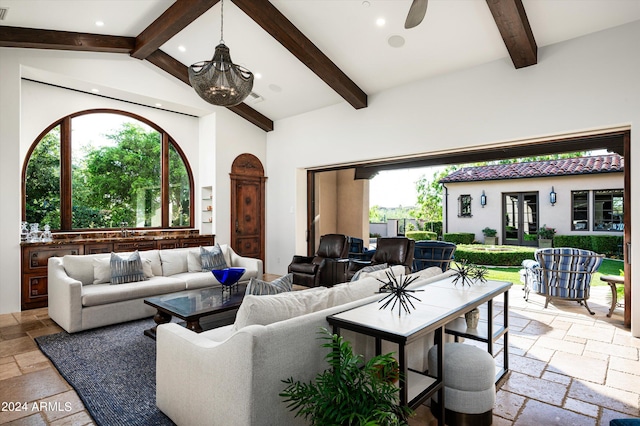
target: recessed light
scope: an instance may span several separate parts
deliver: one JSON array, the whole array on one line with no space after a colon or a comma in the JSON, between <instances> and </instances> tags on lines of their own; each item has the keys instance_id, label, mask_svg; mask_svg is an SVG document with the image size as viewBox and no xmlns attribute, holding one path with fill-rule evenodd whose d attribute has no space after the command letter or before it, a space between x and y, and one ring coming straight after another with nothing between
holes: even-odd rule
<instances>
[{"instance_id":1,"label":"recessed light","mask_svg":"<svg viewBox=\"0 0 640 426\"><path fill-rule=\"evenodd\" d=\"M262 78L262 74L258 73L254 73L254 78L256 79L260 79Z\"/></svg>"},{"instance_id":2,"label":"recessed light","mask_svg":"<svg viewBox=\"0 0 640 426\"><path fill-rule=\"evenodd\" d=\"M397 35L393 35L388 38L388 44L392 47L397 48L402 47L405 43L405 39L401 36Z\"/></svg>"},{"instance_id":3,"label":"recessed light","mask_svg":"<svg viewBox=\"0 0 640 426\"><path fill-rule=\"evenodd\" d=\"M98 20L98 21L95 22L95 25L99 27L101 27L105 25L103 21Z\"/></svg>"},{"instance_id":4,"label":"recessed light","mask_svg":"<svg viewBox=\"0 0 640 426\"><path fill-rule=\"evenodd\" d=\"M381 27L385 25L386 21L384 18L378 18L376 21L376 25Z\"/></svg>"},{"instance_id":5,"label":"recessed light","mask_svg":"<svg viewBox=\"0 0 640 426\"><path fill-rule=\"evenodd\" d=\"M179 47L178 45L178 49L180 52L184 52L186 51L186 47L182 45L180 45Z\"/></svg>"},{"instance_id":6,"label":"recessed light","mask_svg":"<svg viewBox=\"0 0 640 426\"><path fill-rule=\"evenodd\" d=\"M155 103L155 106L158 107L162 107L162 104L160 103Z\"/></svg>"},{"instance_id":7,"label":"recessed light","mask_svg":"<svg viewBox=\"0 0 640 426\"><path fill-rule=\"evenodd\" d=\"M99 89L95 88L93 88L92 87L91 92L95 93L99 93Z\"/></svg>"}]
</instances>

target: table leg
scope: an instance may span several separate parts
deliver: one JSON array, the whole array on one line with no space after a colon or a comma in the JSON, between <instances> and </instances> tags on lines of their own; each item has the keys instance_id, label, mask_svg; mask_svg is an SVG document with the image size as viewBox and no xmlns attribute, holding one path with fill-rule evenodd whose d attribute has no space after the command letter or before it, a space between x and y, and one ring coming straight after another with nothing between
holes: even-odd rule
<instances>
[{"instance_id":1,"label":"table leg","mask_svg":"<svg viewBox=\"0 0 640 426\"><path fill-rule=\"evenodd\" d=\"M186 325L186 328L197 333L201 333L203 330L200 324L199 319L195 319L197 320L188 321Z\"/></svg>"},{"instance_id":2,"label":"table leg","mask_svg":"<svg viewBox=\"0 0 640 426\"><path fill-rule=\"evenodd\" d=\"M158 310L156 314L155 314L153 318L156 325L150 329L144 331L144 334L151 338L156 339L157 326L162 324L169 323L171 320L172 316L165 312Z\"/></svg>"},{"instance_id":3,"label":"table leg","mask_svg":"<svg viewBox=\"0 0 640 426\"><path fill-rule=\"evenodd\" d=\"M611 317L614 311L617 304L617 298L616 283L612 282L608 282L609 287L610 286L612 293L612 299L611 306L609 312L606 316Z\"/></svg>"},{"instance_id":4,"label":"table leg","mask_svg":"<svg viewBox=\"0 0 640 426\"><path fill-rule=\"evenodd\" d=\"M441 385L438 391L438 404L439 411L438 422L438 426L445 426L445 408L444 363L444 341L443 337L444 333L444 326L435 330L435 342L437 345L437 375Z\"/></svg>"}]
</instances>

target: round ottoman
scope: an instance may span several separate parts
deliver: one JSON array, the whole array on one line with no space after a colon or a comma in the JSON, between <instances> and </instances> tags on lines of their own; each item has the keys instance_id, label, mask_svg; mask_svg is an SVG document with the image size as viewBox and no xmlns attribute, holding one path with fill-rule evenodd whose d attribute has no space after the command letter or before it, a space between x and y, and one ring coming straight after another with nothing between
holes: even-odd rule
<instances>
[{"instance_id":1,"label":"round ottoman","mask_svg":"<svg viewBox=\"0 0 640 426\"><path fill-rule=\"evenodd\" d=\"M495 401L495 363L493 357L487 352L475 346L454 342L445 344L444 351L445 423L451 426L458 426L462 425L477 426L491 425L493 418L492 412ZM430 372L437 372L437 346L433 346L428 353L428 368ZM436 393L431 402L431 410L435 417L439 417L439 406Z\"/></svg>"}]
</instances>

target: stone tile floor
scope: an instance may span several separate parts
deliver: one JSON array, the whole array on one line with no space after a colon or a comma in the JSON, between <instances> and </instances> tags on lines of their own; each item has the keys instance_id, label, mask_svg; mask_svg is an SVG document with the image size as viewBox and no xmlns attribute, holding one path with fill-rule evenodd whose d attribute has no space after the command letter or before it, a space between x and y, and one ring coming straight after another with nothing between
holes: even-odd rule
<instances>
[{"instance_id":1,"label":"stone tile floor","mask_svg":"<svg viewBox=\"0 0 640 426\"><path fill-rule=\"evenodd\" d=\"M560 425L608 425L612 418L640 417L640 339L631 337L629 330L622 326L622 309L618 308L611 319L606 317L610 303L609 287L594 287L589 305L597 314L593 316L575 302L557 302L543 310L544 298L533 294L528 303L523 300L521 287L515 285L510 293L509 326L510 373L498 386L493 425L497 426ZM60 328L48 318L47 308L0 315L0 404L0 424L17 425L89 425L94 424L77 395L37 347L33 339L37 336L59 332ZM411 426L437 424L426 407L421 406L410 422ZM497 363L501 361L503 348L500 341L495 348ZM497 318L501 318L502 303L496 303L493 310Z\"/></svg>"}]
</instances>

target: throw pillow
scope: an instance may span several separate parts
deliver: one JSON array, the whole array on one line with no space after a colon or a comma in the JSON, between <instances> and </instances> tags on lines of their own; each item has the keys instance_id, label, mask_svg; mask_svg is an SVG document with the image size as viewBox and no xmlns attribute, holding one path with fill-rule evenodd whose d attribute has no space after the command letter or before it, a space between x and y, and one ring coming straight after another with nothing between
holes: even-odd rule
<instances>
[{"instance_id":1,"label":"throw pillow","mask_svg":"<svg viewBox=\"0 0 640 426\"><path fill-rule=\"evenodd\" d=\"M293 274L288 274L270 282L265 281L252 277L246 289L246 295L269 295L292 291L293 281Z\"/></svg>"},{"instance_id":2,"label":"throw pillow","mask_svg":"<svg viewBox=\"0 0 640 426\"><path fill-rule=\"evenodd\" d=\"M202 272L202 266L200 253L200 249L192 249L194 250L189 250L187 260L188 268L188 272Z\"/></svg>"},{"instance_id":3,"label":"throw pillow","mask_svg":"<svg viewBox=\"0 0 640 426\"><path fill-rule=\"evenodd\" d=\"M93 284L99 284L110 283L111 279L111 265L110 258L105 257L105 258L93 258L94 275L94 279ZM145 278L146 279L150 278L154 276L152 268L152 261L141 257L142 266Z\"/></svg>"},{"instance_id":4,"label":"throw pillow","mask_svg":"<svg viewBox=\"0 0 640 426\"><path fill-rule=\"evenodd\" d=\"M381 264L367 266L357 271L353 276L351 280L351 282L356 281L360 278L362 274L368 273L381 270L386 268L389 266L385 263Z\"/></svg>"},{"instance_id":5,"label":"throw pillow","mask_svg":"<svg viewBox=\"0 0 640 426\"><path fill-rule=\"evenodd\" d=\"M250 325L266 325L324 309L327 307L327 287L317 287L309 290L296 291L264 296L246 295L237 313L233 328L234 332Z\"/></svg>"},{"instance_id":6,"label":"throw pillow","mask_svg":"<svg viewBox=\"0 0 640 426\"><path fill-rule=\"evenodd\" d=\"M220 246L217 243L210 251L204 248L205 247L200 247L200 253L202 268L202 272L209 272L214 269L223 269L228 267L228 266L225 260L224 255Z\"/></svg>"},{"instance_id":7,"label":"throw pillow","mask_svg":"<svg viewBox=\"0 0 640 426\"><path fill-rule=\"evenodd\" d=\"M111 278L110 263L110 258L106 257L102 258L93 258L94 277L93 284L98 284L109 283Z\"/></svg>"},{"instance_id":8,"label":"throw pillow","mask_svg":"<svg viewBox=\"0 0 640 426\"><path fill-rule=\"evenodd\" d=\"M111 277L110 282L112 284L120 284L145 280L145 276L140 256L137 250L126 259L114 253L111 253L110 266Z\"/></svg>"}]
</instances>

